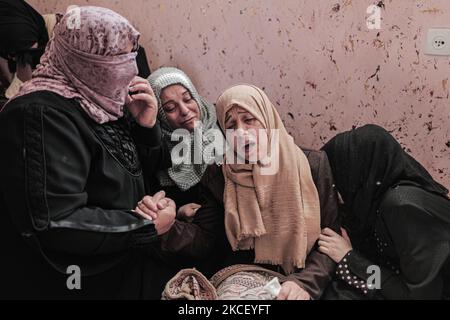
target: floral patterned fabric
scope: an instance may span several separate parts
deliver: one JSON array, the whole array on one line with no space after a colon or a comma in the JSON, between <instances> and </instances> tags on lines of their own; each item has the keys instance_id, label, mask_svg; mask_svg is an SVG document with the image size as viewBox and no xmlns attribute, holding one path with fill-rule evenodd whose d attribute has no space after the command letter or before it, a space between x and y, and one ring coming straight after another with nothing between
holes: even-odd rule
<instances>
[{"instance_id":1,"label":"floral patterned fabric","mask_svg":"<svg viewBox=\"0 0 450 320\"><path fill-rule=\"evenodd\" d=\"M270 292L266 290L265 286L273 279L276 277L282 282L286 281L286 277L281 274L265 268L254 265L234 265L223 269L218 272L211 278L211 282L217 290L217 295L219 300L273 300L274 298Z\"/></svg>"},{"instance_id":2,"label":"floral patterned fabric","mask_svg":"<svg viewBox=\"0 0 450 320\"><path fill-rule=\"evenodd\" d=\"M168 282L162 295L162 300L274 300L274 295L265 287L269 282L276 277L282 282L286 281L286 277L276 272L254 265L234 265L223 269L218 272L209 280L197 270L193 269L186 269L182 270Z\"/></svg>"},{"instance_id":3,"label":"floral patterned fabric","mask_svg":"<svg viewBox=\"0 0 450 320\"><path fill-rule=\"evenodd\" d=\"M265 286L274 278L270 274L262 272L239 272L231 276L221 283L217 289L217 293L220 300L273 300L272 294L265 290Z\"/></svg>"},{"instance_id":4,"label":"floral patterned fabric","mask_svg":"<svg viewBox=\"0 0 450 320\"><path fill-rule=\"evenodd\" d=\"M109 9L88 6L86 7L78 7L68 11L54 29L54 33L38 66L33 75L33 79L23 85L17 97L36 91L46 90L54 92L64 97L76 99L87 114L96 122L100 124L119 119L123 114L123 108L128 91L128 87L131 81L138 73L136 62L136 51L138 47L139 32L123 17Z\"/></svg>"},{"instance_id":5,"label":"floral patterned fabric","mask_svg":"<svg viewBox=\"0 0 450 320\"><path fill-rule=\"evenodd\" d=\"M203 274L194 269L183 269L167 283L164 291L162 295L162 300L217 300L217 294L214 287Z\"/></svg>"}]
</instances>

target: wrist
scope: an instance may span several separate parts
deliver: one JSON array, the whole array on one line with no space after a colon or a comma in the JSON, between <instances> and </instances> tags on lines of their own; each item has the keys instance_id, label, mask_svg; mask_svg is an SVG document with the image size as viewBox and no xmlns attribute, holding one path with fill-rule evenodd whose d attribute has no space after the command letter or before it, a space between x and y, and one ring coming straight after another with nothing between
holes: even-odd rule
<instances>
[{"instance_id":1,"label":"wrist","mask_svg":"<svg viewBox=\"0 0 450 320\"><path fill-rule=\"evenodd\" d=\"M348 259L351 254L353 250L354 249L351 249L347 251L342 257L342 258L337 261L334 261L338 264L340 264L344 263L344 260L345 260L349 260ZM346 262L348 261L345 261Z\"/></svg>"},{"instance_id":2,"label":"wrist","mask_svg":"<svg viewBox=\"0 0 450 320\"><path fill-rule=\"evenodd\" d=\"M157 120L152 128L150 128L141 126L138 122L135 122L132 128L133 137L134 137L137 144L152 147L156 147L162 145L162 133Z\"/></svg>"},{"instance_id":3,"label":"wrist","mask_svg":"<svg viewBox=\"0 0 450 320\"><path fill-rule=\"evenodd\" d=\"M136 123L137 121L138 125L144 128L150 129L154 128L154 125L155 127L157 120L156 122L156 118L154 121L151 121L147 123L143 123L139 122L136 118Z\"/></svg>"}]
</instances>

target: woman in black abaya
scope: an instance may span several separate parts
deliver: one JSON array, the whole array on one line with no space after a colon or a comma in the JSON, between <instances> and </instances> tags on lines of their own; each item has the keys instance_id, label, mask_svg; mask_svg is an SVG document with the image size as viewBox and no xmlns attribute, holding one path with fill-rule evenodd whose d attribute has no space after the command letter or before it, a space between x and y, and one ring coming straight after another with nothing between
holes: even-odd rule
<instances>
[{"instance_id":1,"label":"woman in black abaya","mask_svg":"<svg viewBox=\"0 0 450 320\"><path fill-rule=\"evenodd\" d=\"M320 250L338 263L335 280L325 294L324 299L441 299L449 296L450 285L450 202L447 189L433 179L429 173L420 164L404 151L398 142L383 128L373 125L368 125L361 128L339 134L322 148L327 153L335 179L337 192L341 195L342 203L341 217L345 230L341 236L330 230L324 230L319 240Z\"/></svg>"}]
</instances>

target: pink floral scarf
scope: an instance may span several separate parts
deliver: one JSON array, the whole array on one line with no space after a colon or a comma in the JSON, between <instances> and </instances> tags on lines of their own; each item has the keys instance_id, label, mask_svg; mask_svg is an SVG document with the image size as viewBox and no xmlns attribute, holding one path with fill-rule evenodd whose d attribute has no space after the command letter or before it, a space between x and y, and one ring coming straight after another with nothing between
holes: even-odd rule
<instances>
[{"instance_id":1,"label":"pink floral scarf","mask_svg":"<svg viewBox=\"0 0 450 320\"><path fill-rule=\"evenodd\" d=\"M125 18L108 9L97 7L85 6L87 7L78 7L68 11L54 30L54 34L47 46L46 51L33 75L33 79L23 84L19 93L15 98L37 91L48 90L70 99L76 99L87 114L96 122L100 124L116 120L122 116L129 85L138 72L136 62L139 33Z\"/></svg>"}]
</instances>

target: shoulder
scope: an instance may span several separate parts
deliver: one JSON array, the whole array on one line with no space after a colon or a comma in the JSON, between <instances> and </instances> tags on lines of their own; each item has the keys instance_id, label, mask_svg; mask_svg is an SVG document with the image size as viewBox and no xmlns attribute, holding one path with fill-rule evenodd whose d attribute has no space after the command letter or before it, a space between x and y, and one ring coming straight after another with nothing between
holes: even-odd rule
<instances>
[{"instance_id":1,"label":"shoulder","mask_svg":"<svg viewBox=\"0 0 450 320\"><path fill-rule=\"evenodd\" d=\"M450 209L450 201L439 195L433 194L415 186L399 186L390 189L386 193L379 208L379 213L383 224L390 234L399 252L403 252L404 255L419 250L423 252L428 252L431 256L440 251L439 246L449 247L446 242L449 238L450 220L448 213Z\"/></svg>"},{"instance_id":2,"label":"shoulder","mask_svg":"<svg viewBox=\"0 0 450 320\"><path fill-rule=\"evenodd\" d=\"M210 192L217 200L221 202L223 198L223 195L225 182L222 170L222 167L215 164L210 164L207 168L201 181L202 187Z\"/></svg>"},{"instance_id":3,"label":"shoulder","mask_svg":"<svg viewBox=\"0 0 450 320\"><path fill-rule=\"evenodd\" d=\"M306 156L307 157L309 162L312 163L320 163L323 159L327 159L327 156L325 152L323 151L300 147L300 148Z\"/></svg>"},{"instance_id":4,"label":"shoulder","mask_svg":"<svg viewBox=\"0 0 450 320\"><path fill-rule=\"evenodd\" d=\"M7 103L4 108L0 113L0 134L3 139L7 139L11 141L17 141L23 138L46 134L57 138L62 139L61 133L68 135L80 134L82 132L88 132L91 126L89 121L79 105L75 100L65 98L54 93L46 91L38 91L14 99Z\"/></svg>"},{"instance_id":5,"label":"shoulder","mask_svg":"<svg viewBox=\"0 0 450 320\"><path fill-rule=\"evenodd\" d=\"M69 111L77 109L78 104L75 100L66 98L59 95L55 93L48 91L37 91L16 98L8 102L5 106L3 111L7 112L8 110L23 107L30 107L43 106L63 111ZM72 106L72 108L68 108L68 106Z\"/></svg>"},{"instance_id":6,"label":"shoulder","mask_svg":"<svg viewBox=\"0 0 450 320\"><path fill-rule=\"evenodd\" d=\"M385 209L383 210L391 209L395 209L394 211L405 209L409 209L413 207L420 207L423 203L425 199L428 195L428 193L420 188L412 186L396 186L387 190L380 205L380 209Z\"/></svg>"},{"instance_id":7,"label":"shoulder","mask_svg":"<svg viewBox=\"0 0 450 320\"><path fill-rule=\"evenodd\" d=\"M331 171L327 155L325 151L314 150L300 147L300 148L304 153L308 160L313 176L317 176L325 172Z\"/></svg>"},{"instance_id":8,"label":"shoulder","mask_svg":"<svg viewBox=\"0 0 450 320\"><path fill-rule=\"evenodd\" d=\"M447 211L450 210L450 203L449 199L437 194L432 193L414 185L401 185L388 189L384 195L380 205L380 209L386 209L390 208L399 209L408 209L415 208L421 210L433 211L440 208L446 208Z\"/></svg>"},{"instance_id":9,"label":"shoulder","mask_svg":"<svg viewBox=\"0 0 450 320\"><path fill-rule=\"evenodd\" d=\"M212 164L207 167L207 168L202 178L201 183L205 186L209 186L209 188L212 184L214 186L218 184L220 185L224 183L224 179L222 169L222 167L217 165L218 164Z\"/></svg>"},{"instance_id":10,"label":"shoulder","mask_svg":"<svg viewBox=\"0 0 450 320\"><path fill-rule=\"evenodd\" d=\"M14 99L9 101L4 107L4 108L0 113L0 120L7 121L16 121L27 117L30 115L51 115L56 118L76 118L83 117L79 104L73 99L68 99L52 92L46 91L36 91Z\"/></svg>"},{"instance_id":11,"label":"shoulder","mask_svg":"<svg viewBox=\"0 0 450 320\"><path fill-rule=\"evenodd\" d=\"M418 222L428 224L437 219L443 222L450 223L450 218L448 214L450 207L450 201L444 197L434 194L415 186L410 186L402 185L390 189L386 192L380 204L379 209L385 220L392 221L398 221L398 223L405 223Z\"/></svg>"}]
</instances>

